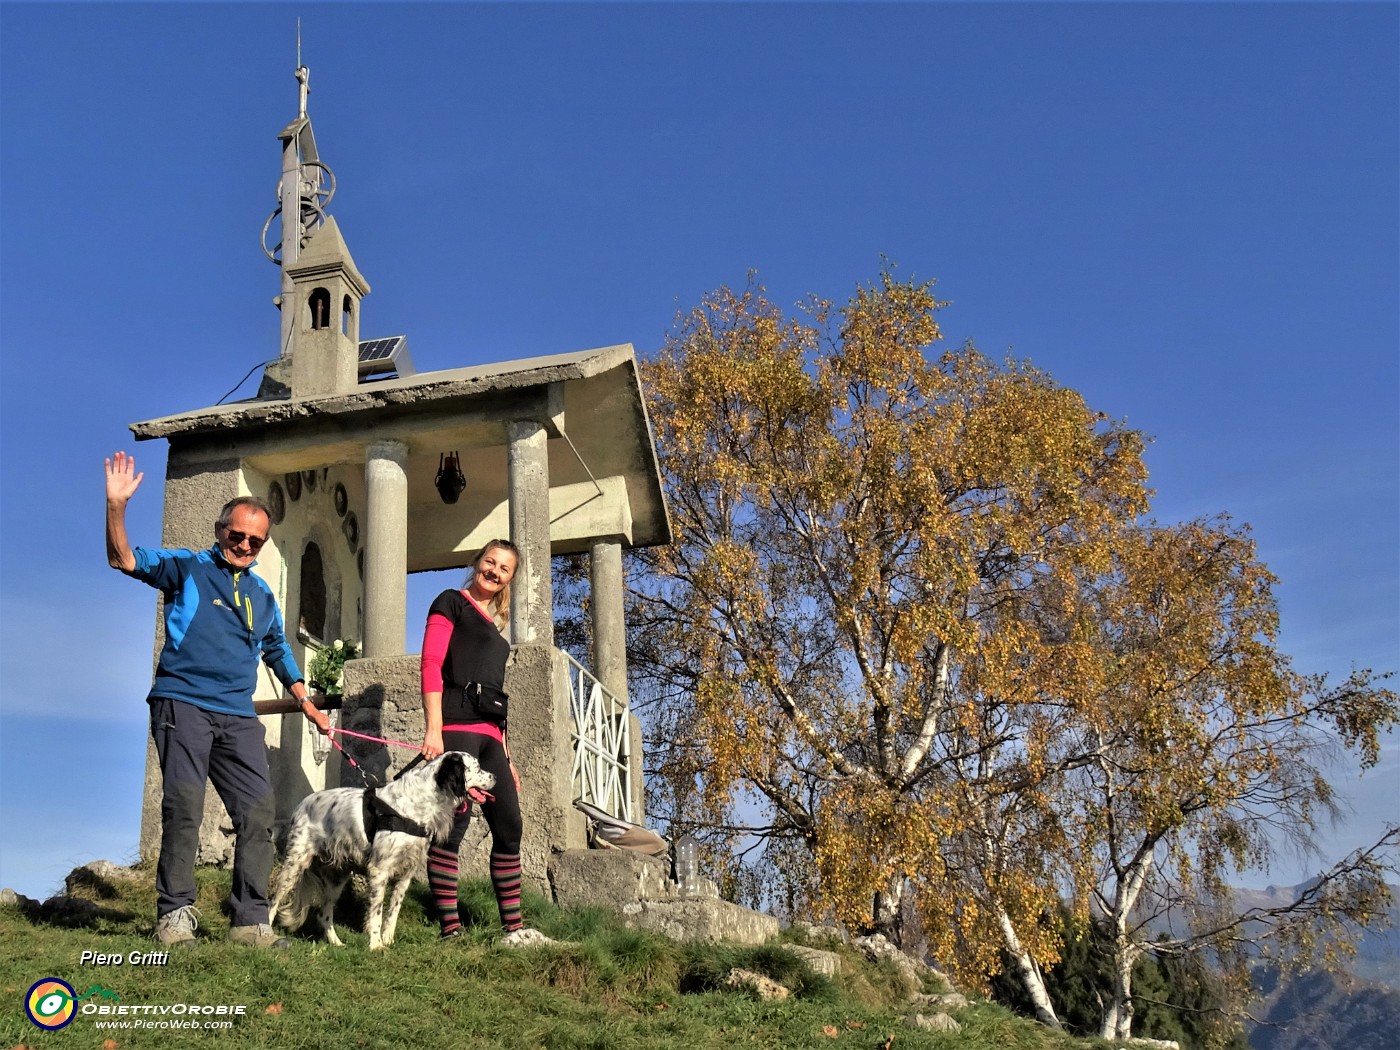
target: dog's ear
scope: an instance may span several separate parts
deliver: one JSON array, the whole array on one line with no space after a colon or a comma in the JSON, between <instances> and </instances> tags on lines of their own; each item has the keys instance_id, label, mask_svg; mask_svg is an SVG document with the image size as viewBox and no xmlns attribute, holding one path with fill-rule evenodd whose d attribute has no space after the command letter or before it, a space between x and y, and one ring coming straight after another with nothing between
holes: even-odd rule
<instances>
[{"instance_id":1,"label":"dog's ear","mask_svg":"<svg viewBox=\"0 0 1400 1050\"><path fill-rule=\"evenodd\" d=\"M439 788L458 798L466 794L465 764L463 754L458 752L448 752L443 755L436 773L436 782Z\"/></svg>"}]
</instances>

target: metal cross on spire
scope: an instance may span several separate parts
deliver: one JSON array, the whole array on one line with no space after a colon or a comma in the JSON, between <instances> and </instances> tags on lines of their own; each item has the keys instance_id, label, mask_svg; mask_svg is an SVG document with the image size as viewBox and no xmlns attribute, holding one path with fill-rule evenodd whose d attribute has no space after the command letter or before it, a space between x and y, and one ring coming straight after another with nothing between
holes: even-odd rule
<instances>
[{"instance_id":1,"label":"metal cross on spire","mask_svg":"<svg viewBox=\"0 0 1400 1050\"><path fill-rule=\"evenodd\" d=\"M264 254L283 271L279 308L291 292L291 280L285 269L295 262L313 231L326 221L326 209L335 191L335 178L330 168L319 159L307 106L309 91L309 68L301 63L300 26L298 22L297 66L293 74L298 83L298 115L278 136L282 143L282 168L277 191L278 204L264 224L261 237ZM283 309L281 348L281 356L286 356L290 347L291 311ZM280 238L270 245L269 235L275 222L280 219Z\"/></svg>"}]
</instances>

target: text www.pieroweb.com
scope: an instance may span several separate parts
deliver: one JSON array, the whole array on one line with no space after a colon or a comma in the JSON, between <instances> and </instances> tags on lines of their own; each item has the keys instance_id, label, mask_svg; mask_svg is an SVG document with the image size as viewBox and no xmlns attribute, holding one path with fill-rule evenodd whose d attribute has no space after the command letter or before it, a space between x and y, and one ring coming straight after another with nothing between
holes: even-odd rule
<instances>
[{"instance_id":1,"label":"text www.pieroweb.com","mask_svg":"<svg viewBox=\"0 0 1400 1050\"><path fill-rule=\"evenodd\" d=\"M178 1018L174 1019L98 1020L92 1025L96 1029L137 1030L208 1030L231 1029L235 1025L233 1020L218 1020L202 1021Z\"/></svg>"},{"instance_id":2,"label":"text www.pieroweb.com","mask_svg":"<svg viewBox=\"0 0 1400 1050\"><path fill-rule=\"evenodd\" d=\"M92 1018L94 1029L119 1030L221 1030L233 1028L236 1018L245 1016L247 1006L178 1004L168 1005L100 1005L88 1003L82 1007L81 1014Z\"/></svg>"}]
</instances>

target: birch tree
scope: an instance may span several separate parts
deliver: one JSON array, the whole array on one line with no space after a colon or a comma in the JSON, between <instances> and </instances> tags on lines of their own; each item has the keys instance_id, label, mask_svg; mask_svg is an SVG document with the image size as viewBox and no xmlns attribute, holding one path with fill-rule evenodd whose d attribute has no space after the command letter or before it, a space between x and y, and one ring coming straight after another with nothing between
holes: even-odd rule
<instances>
[{"instance_id":1,"label":"birch tree","mask_svg":"<svg viewBox=\"0 0 1400 1050\"><path fill-rule=\"evenodd\" d=\"M1296 673L1278 647L1273 581L1244 530L1223 519L1166 528L1138 523L1147 505L1141 438L1023 361L992 362L970 345L942 350L932 286L883 274L840 306L813 299L801 317L787 317L756 288L716 291L680 321L645 377L677 542L630 559L632 696L650 708L650 788L678 830L699 830L735 893L767 870L766 897L900 938L900 916L918 911L937 957L972 982L1008 962L1044 1023L1058 1024L1042 975L1061 947L1061 902L1078 921L1107 921L1114 976L1102 1033L1120 1038L1132 1032L1132 964L1145 953L1212 952L1239 981L1245 945L1271 938L1305 960L1343 944L1325 931L1375 918L1396 833L1338 865L1292 906L1240 918L1229 911L1228 876L1266 861L1281 828L1306 844L1333 810L1323 751L1332 739L1374 763L1379 732L1396 720L1395 697L1366 671L1337 687ZM728 851L737 842L763 852L764 865L739 865ZM1183 924L1164 941L1157 920L1170 912Z\"/></svg>"},{"instance_id":2,"label":"birch tree","mask_svg":"<svg viewBox=\"0 0 1400 1050\"><path fill-rule=\"evenodd\" d=\"M911 886L950 891L934 951L980 965L1008 942L1031 974L1056 948L1037 920L1055 895L1049 879L1026 873L1024 845L1035 834L1051 845L1059 818L1033 795L1044 780L1087 760L1057 737L1027 666L1053 674L1058 655L1021 616L1041 582L1107 566L1110 539L1146 506L1141 436L1088 407L1082 398L1022 361L993 362L970 345L942 351L931 284L896 280L888 271L841 306L813 300L800 320L786 317L755 288L717 291L681 321L644 377L677 542L644 556L632 583L634 695L652 698L671 802L692 822L767 836L792 897L855 925L894 934L903 896ZM733 801L745 795L762 803L763 821L738 821Z\"/></svg>"}]
</instances>

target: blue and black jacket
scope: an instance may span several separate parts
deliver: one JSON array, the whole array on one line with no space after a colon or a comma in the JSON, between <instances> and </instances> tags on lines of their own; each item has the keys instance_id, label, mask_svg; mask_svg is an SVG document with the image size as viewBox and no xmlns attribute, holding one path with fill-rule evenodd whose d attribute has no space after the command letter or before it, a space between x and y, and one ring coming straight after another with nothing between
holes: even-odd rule
<instances>
[{"instance_id":1,"label":"blue and black jacket","mask_svg":"<svg viewBox=\"0 0 1400 1050\"><path fill-rule=\"evenodd\" d=\"M253 716L252 699L259 655L286 688L303 678L285 637L281 613L269 586L249 569L237 570L227 563L216 545L202 551L135 548L136 567L127 574L160 590L164 596L165 640L149 697L173 698L218 713Z\"/></svg>"}]
</instances>

